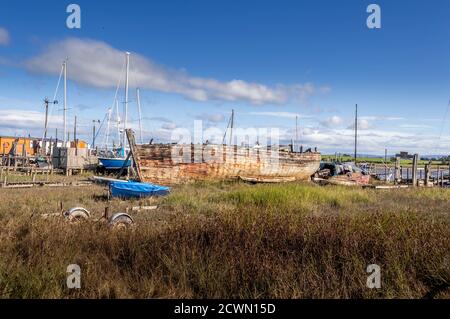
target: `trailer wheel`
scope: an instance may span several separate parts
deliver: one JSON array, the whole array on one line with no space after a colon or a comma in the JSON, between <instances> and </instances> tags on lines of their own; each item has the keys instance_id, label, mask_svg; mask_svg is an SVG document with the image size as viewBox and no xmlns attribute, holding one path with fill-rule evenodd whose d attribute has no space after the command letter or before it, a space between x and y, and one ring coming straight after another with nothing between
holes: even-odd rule
<instances>
[{"instance_id":1,"label":"trailer wheel","mask_svg":"<svg viewBox=\"0 0 450 319\"><path fill-rule=\"evenodd\" d=\"M130 227L134 224L134 221L131 216L125 213L116 213L109 218L108 224L111 228L118 229L122 229Z\"/></svg>"},{"instance_id":2,"label":"trailer wheel","mask_svg":"<svg viewBox=\"0 0 450 319\"><path fill-rule=\"evenodd\" d=\"M90 212L86 209L82 207L75 207L70 209L69 210L69 211L64 212L63 215L65 218L71 222L75 222L89 219L90 217Z\"/></svg>"}]
</instances>

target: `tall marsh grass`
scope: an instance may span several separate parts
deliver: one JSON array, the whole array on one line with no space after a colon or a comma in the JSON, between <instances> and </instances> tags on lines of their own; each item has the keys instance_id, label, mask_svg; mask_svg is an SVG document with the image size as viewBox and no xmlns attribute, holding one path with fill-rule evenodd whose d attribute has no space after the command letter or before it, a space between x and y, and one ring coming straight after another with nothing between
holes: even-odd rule
<instances>
[{"instance_id":1,"label":"tall marsh grass","mask_svg":"<svg viewBox=\"0 0 450 319\"><path fill-rule=\"evenodd\" d=\"M5 298L226 298L398 298L449 297L450 192L430 189L380 191L340 187L320 187L306 184L252 185L240 183L200 183L176 187L168 197L157 199L158 210L134 213L136 224L132 230L112 231L104 224L97 221L107 204L113 211L124 211L125 207L140 204L154 204L154 200L127 202L115 200L107 203L101 187L60 189L0 190L0 297ZM92 210L93 221L77 224L69 224L59 218L42 219L40 214L56 212L61 199L66 207L82 205ZM377 263L381 267L382 289L366 288L366 266ZM81 268L82 289L66 288L66 266L77 263Z\"/></svg>"}]
</instances>

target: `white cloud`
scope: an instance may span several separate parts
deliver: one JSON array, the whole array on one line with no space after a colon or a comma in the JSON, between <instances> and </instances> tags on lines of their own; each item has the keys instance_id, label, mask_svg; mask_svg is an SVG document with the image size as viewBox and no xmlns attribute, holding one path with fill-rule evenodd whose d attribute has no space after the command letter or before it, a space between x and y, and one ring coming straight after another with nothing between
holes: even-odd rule
<instances>
[{"instance_id":1,"label":"white cloud","mask_svg":"<svg viewBox=\"0 0 450 319\"><path fill-rule=\"evenodd\" d=\"M42 112L26 110L21 110L13 109L15 110L8 109L0 110L0 127L13 129L18 128L18 129L27 128L31 130L39 128L43 129L45 116ZM49 122L55 123L59 123L62 119L58 116L49 116Z\"/></svg>"},{"instance_id":2,"label":"white cloud","mask_svg":"<svg viewBox=\"0 0 450 319\"><path fill-rule=\"evenodd\" d=\"M296 99L305 103L311 95L329 90L322 88L316 89L312 83L301 84L268 86L260 83L254 83L236 79L224 82L209 78L191 76L185 71L169 69L156 63L150 59L134 52L131 57L130 68L130 85L162 92L179 94L193 100L200 101L214 100L229 101L243 101L255 104L282 104L291 99ZM69 78L78 82L96 87L107 88L116 87L124 62L124 53L104 42L86 39L71 38L51 44L43 53L26 61L25 66L29 71L48 74L60 74L60 64L66 57L69 61L68 68Z\"/></svg>"},{"instance_id":3,"label":"white cloud","mask_svg":"<svg viewBox=\"0 0 450 319\"><path fill-rule=\"evenodd\" d=\"M417 124L403 124L405 125L401 125L398 127L405 128L409 128L413 129L422 128L431 128L433 127L429 125Z\"/></svg>"},{"instance_id":4,"label":"white cloud","mask_svg":"<svg viewBox=\"0 0 450 319\"><path fill-rule=\"evenodd\" d=\"M386 147L390 153L402 151L416 152L422 155L431 154L448 154L450 147L450 137L442 136L440 140L437 135L432 133L426 134L401 132L393 130L381 130L369 129L358 132L358 152L365 154L383 154ZM299 142L307 147L317 147L322 153L339 152L352 152L354 145L354 131L349 129L307 128L301 128ZM294 133L292 129L284 131L280 139L288 142L292 137Z\"/></svg>"},{"instance_id":5,"label":"white cloud","mask_svg":"<svg viewBox=\"0 0 450 319\"><path fill-rule=\"evenodd\" d=\"M210 114L205 113L200 116L197 117L197 120L198 119L209 122L210 123L219 123L224 121L225 119L225 117L222 113Z\"/></svg>"},{"instance_id":6,"label":"white cloud","mask_svg":"<svg viewBox=\"0 0 450 319\"><path fill-rule=\"evenodd\" d=\"M26 136L30 135L37 138L42 137L43 133L45 116L43 112L22 109L5 109L0 111L0 130L2 135L21 136ZM48 136L52 136L54 131L53 126L62 126L62 116L51 115L48 117L49 123L49 127Z\"/></svg>"},{"instance_id":7,"label":"white cloud","mask_svg":"<svg viewBox=\"0 0 450 319\"><path fill-rule=\"evenodd\" d=\"M358 130L367 130L373 127L373 126L369 121L369 120L363 118L359 118L358 121ZM354 122L353 124L347 127L347 129L349 129L354 130L355 126Z\"/></svg>"},{"instance_id":8,"label":"white cloud","mask_svg":"<svg viewBox=\"0 0 450 319\"><path fill-rule=\"evenodd\" d=\"M310 118L309 116L305 116L298 113L288 112L250 112L247 114L251 115L262 116L276 117L285 118L295 119L296 117L301 118Z\"/></svg>"},{"instance_id":9,"label":"white cloud","mask_svg":"<svg viewBox=\"0 0 450 319\"><path fill-rule=\"evenodd\" d=\"M158 117L148 117L150 118L145 117L142 119L146 120L150 120L153 121L164 122L166 123L173 122L169 119L164 117L156 116Z\"/></svg>"},{"instance_id":10,"label":"white cloud","mask_svg":"<svg viewBox=\"0 0 450 319\"><path fill-rule=\"evenodd\" d=\"M343 123L343 119L341 117L337 116L331 116L326 120L321 122L322 125L328 127L332 128L340 125Z\"/></svg>"},{"instance_id":11,"label":"white cloud","mask_svg":"<svg viewBox=\"0 0 450 319\"><path fill-rule=\"evenodd\" d=\"M405 118L401 117L396 117L378 116L363 116L358 118L361 119L369 121L398 121L405 120Z\"/></svg>"},{"instance_id":12,"label":"white cloud","mask_svg":"<svg viewBox=\"0 0 450 319\"><path fill-rule=\"evenodd\" d=\"M433 154L448 154L450 147L450 137L443 135L439 138L437 132L430 131L425 134L393 130L382 130L370 128L358 132L358 153L384 154L384 148L388 148L389 153L403 151L416 152L422 155ZM328 153L336 151L343 152L352 152L354 139L353 129L321 127L312 128L299 126L299 141L304 147L313 148L317 146L322 153ZM26 109L6 109L0 111L0 130L3 135L19 135L26 136L30 134L35 137L41 137L43 132L44 116L43 112ZM163 122L160 128L152 130L145 124L143 134L146 142L152 138L160 142L169 142L172 133L175 128L180 128L174 122ZM90 141L91 137L91 121L81 121L78 125L80 137ZM295 132L293 128L284 128L280 127L275 129L279 132L280 143L289 143ZM54 137L54 127L62 127L62 115L51 115L49 135ZM254 127L261 141L264 137L264 127ZM104 126L99 137L99 145L104 141ZM221 141L225 127L216 127L221 132L219 136ZM131 127L138 133L138 124L130 123ZM111 139L116 139L113 128ZM272 131L274 127L269 127L268 133ZM245 132L252 132L247 127ZM69 125L72 131L72 120ZM241 128L236 127L236 132ZM61 138L61 130L59 134Z\"/></svg>"},{"instance_id":13,"label":"white cloud","mask_svg":"<svg viewBox=\"0 0 450 319\"><path fill-rule=\"evenodd\" d=\"M172 130L178 127L177 126L175 123L171 122L172 123L165 123L161 125L161 128L167 130Z\"/></svg>"},{"instance_id":14,"label":"white cloud","mask_svg":"<svg viewBox=\"0 0 450 319\"><path fill-rule=\"evenodd\" d=\"M0 47L1 45L5 46L8 45L10 41L10 37L9 32L5 29L1 27L0 28Z\"/></svg>"}]
</instances>

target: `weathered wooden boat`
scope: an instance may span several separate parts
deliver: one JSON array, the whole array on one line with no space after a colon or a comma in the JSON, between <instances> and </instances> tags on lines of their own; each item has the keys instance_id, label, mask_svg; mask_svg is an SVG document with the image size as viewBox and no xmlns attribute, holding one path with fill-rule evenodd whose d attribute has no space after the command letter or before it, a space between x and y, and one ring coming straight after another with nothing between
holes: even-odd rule
<instances>
[{"instance_id":1,"label":"weathered wooden boat","mask_svg":"<svg viewBox=\"0 0 450 319\"><path fill-rule=\"evenodd\" d=\"M353 163L334 163L322 162L320 165L320 169L315 175L314 181L320 184L327 184L349 186L362 186L370 184L370 176L366 172L362 170Z\"/></svg>"},{"instance_id":2,"label":"weathered wooden boat","mask_svg":"<svg viewBox=\"0 0 450 319\"><path fill-rule=\"evenodd\" d=\"M138 172L142 181L163 184L174 184L197 180L214 180L245 179L256 181L261 180L288 181L299 180L310 180L312 175L319 169L321 157L320 152L291 152L288 147L267 148L206 144L157 144L147 145L133 145L132 149Z\"/></svg>"},{"instance_id":3,"label":"weathered wooden boat","mask_svg":"<svg viewBox=\"0 0 450 319\"><path fill-rule=\"evenodd\" d=\"M290 177L292 176L286 177L271 177L267 178L263 177L240 176L238 177L243 181L250 183L280 183L293 182L296 180L295 177Z\"/></svg>"}]
</instances>

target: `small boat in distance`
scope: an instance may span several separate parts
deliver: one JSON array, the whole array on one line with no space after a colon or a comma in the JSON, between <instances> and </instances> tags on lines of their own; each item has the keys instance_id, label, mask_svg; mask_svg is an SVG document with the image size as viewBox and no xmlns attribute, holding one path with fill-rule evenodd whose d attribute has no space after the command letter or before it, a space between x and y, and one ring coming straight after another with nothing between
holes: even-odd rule
<instances>
[{"instance_id":1,"label":"small boat in distance","mask_svg":"<svg viewBox=\"0 0 450 319\"><path fill-rule=\"evenodd\" d=\"M105 169L110 170L114 170L121 169L122 167L126 168L131 166L131 160L129 159L127 160L123 158L99 158L100 165L104 167Z\"/></svg>"},{"instance_id":2,"label":"small boat in distance","mask_svg":"<svg viewBox=\"0 0 450 319\"><path fill-rule=\"evenodd\" d=\"M121 148L114 151L110 151L106 152L105 156L102 156L98 158L100 166L107 170L115 170L123 168L127 168L131 166L131 159L127 159L125 156L125 149Z\"/></svg>"},{"instance_id":3,"label":"small boat in distance","mask_svg":"<svg viewBox=\"0 0 450 319\"><path fill-rule=\"evenodd\" d=\"M124 115L124 124L123 131L121 139L121 147L117 149L113 149L112 151L108 150L104 151L104 156L101 156L98 158L100 166L107 170L115 170L123 168L127 168L131 166L131 161L127 155L127 152L125 148L126 144L126 136L128 113L128 96L129 76L129 72L130 52L125 52L126 57L125 90ZM120 122L118 112L118 102L115 98L118 121L118 133L120 139L120 127L119 129ZM109 124L111 113L110 109L108 113L108 130L107 135L109 135ZM106 145L107 148L107 142Z\"/></svg>"}]
</instances>

